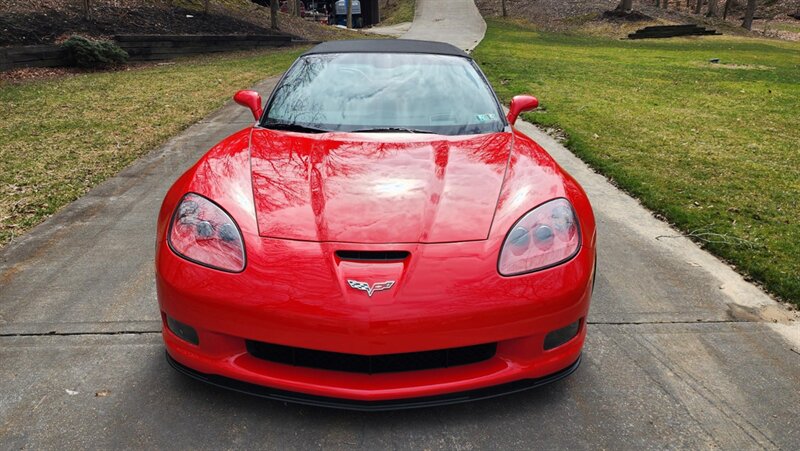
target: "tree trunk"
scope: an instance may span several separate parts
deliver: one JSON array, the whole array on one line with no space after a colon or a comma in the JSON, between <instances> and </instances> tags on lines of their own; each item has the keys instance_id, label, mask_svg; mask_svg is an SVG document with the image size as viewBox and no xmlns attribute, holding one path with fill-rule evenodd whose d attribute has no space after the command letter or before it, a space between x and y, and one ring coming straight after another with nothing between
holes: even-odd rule
<instances>
[{"instance_id":1,"label":"tree trunk","mask_svg":"<svg viewBox=\"0 0 800 451\"><path fill-rule=\"evenodd\" d=\"M506 0L502 0L501 4L502 8L502 15L503 17L507 17Z\"/></svg>"},{"instance_id":2,"label":"tree trunk","mask_svg":"<svg viewBox=\"0 0 800 451\"><path fill-rule=\"evenodd\" d=\"M755 10L756 6L756 0L748 0L746 10L745 17L743 22L742 27L748 30L752 30L752 24Z\"/></svg>"},{"instance_id":3,"label":"tree trunk","mask_svg":"<svg viewBox=\"0 0 800 451\"><path fill-rule=\"evenodd\" d=\"M660 1L662 0L656 0L655 2L655 6L656 8L660 8L661 4L660 6Z\"/></svg>"},{"instance_id":4,"label":"tree trunk","mask_svg":"<svg viewBox=\"0 0 800 451\"><path fill-rule=\"evenodd\" d=\"M663 0L662 3L663 10L664 9L668 9L669 0Z\"/></svg>"},{"instance_id":5,"label":"tree trunk","mask_svg":"<svg viewBox=\"0 0 800 451\"><path fill-rule=\"evenodd\" d=\"M209 6L210 0L204 0L204 14L207 15L208 15L209 11Z\"/></svg>"},{"instance_id":6,"label":"tree trunk","mask_svg":"<svg viewBox=\"0 0 800 451\"><path fill-rule=\"evenodd\" d=\"M706 16L709 17L717 17L718 15L718 9L717 0L708 0L708 10Z\"/></svg>"},{"instance_id":7,"label":"tree trunk","mask_svg":"<svg viewBox=\"0 0 800 451\"><path fill-rule=\"evenodd\" d=\"M301 17L301 0L296 0L295 3L295 14L297 17Z\"/></svg>"},{"instance_id":8,"label":"tree trunk","mask_svg":"<svg viewBox=\"0 0 800 451\"><path fill-rule=\"evenodd\" d=\"M347 8L346 13L347 11L346 17L347 15L346 21L347 19L347 27L348 29L353 28L352 13L352 0L345 0L346 2Z\"/></svg>"},{"instance_id":9,"label":"tree trunk","mask_svg":"<svg viewBox=\"0 0 800 451\"><path fill-rule=\"evenodd\" d=\"M84 20L89 20L90 16L90 9L89 0L82 0L82 11Z\"/></svg>"},{"instance_id":10,"label":"tree trunk","mask_svg":"<svg viewBox=\"0 0 800 451\"><path fill-rule=\"evenodd\" d=\"M624 11L628 11L632 10L632 6L633 0L621 0L617 7L615 8L618 10Z\"/></svg>"},{"instance_id":11,"label":"tree trunk","mask_svg":"<svg viewBox=\"0 0 800 451\"><path fill-rule=\"evenodd\" d=\"M703 0L697 0L695 6L694 10L694 14L700 14L702 8L703 2Z\"/></svg>"},{"instance_id":12,"label":"tree trunk","mask_svg":"<svg viewBox=\"0 0 800 451\"><path fill-rule=\"evenodd\" d=\"M277 30L279 29L278 20L279 0L270 0L270 8L271 28Z\"/></svg>"},{"instance_id":13,"label":"tree trunk","mask_svg":"<svg viewBox=\"0 0 800 451\"><path fill-rule=\"evenodd\" d=\"M730 4L731 4L732 0L726 0L725 2L723 14L723 20L726 20Z\"/></svg>"}]
</instances>

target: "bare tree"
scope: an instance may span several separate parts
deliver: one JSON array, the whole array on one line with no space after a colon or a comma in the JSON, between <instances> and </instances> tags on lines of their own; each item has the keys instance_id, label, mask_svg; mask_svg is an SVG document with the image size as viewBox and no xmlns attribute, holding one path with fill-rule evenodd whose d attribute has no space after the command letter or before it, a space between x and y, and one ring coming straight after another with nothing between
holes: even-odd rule
<instances>
[{"instance_id":1,"label":"bare tree","mask_svg":"<svg viewBox=\"0 0 800 451\"><path fill-rule=\"evenodd\" d=\"M694 10L694 14L700 14L702 8L703 2L703 0L696 0L696 2Z\"/></svg>"},{"instance_id":2,"label":"bare tree","mask_svg":"<svg viewBox=\"0 0 800 451\"><path fill-rule=\"evenodd\" d=\"M502 15L503 17L507 17L506 0L502 0L501 4L502 6Z\"/></svg>"},{"instance_id":3,"label":"bare tree","mask_svg":"<svg viewBox=\"0 0 800 451\"><path fill-rule=\"evenodd\" d=\"M748 29L746 30L751 30L756 6L756 0L748 0L744 20L741 27Z\"/></svg>"},{"instance_id":4,"label":"bare tree","mask_svg":"<svg viewBox=\"0 0 800 451\"><path fill-rule=\"evenodd\" d=\"M662 6L664 9L668 9L669 1L670 0L663 0L662 2Z\"/></svg>"},{"instance_id":5,"label":"bare tree","mask_svg":"<svg viewBox=\"0 0 800 451\"><path fill-rule=\"evenodd\" d=\"M297 17L301 17L301 0L296 0L295 3L295 14Z\"/></svg>"},{"instance_id":6,"label":"bare tree","mask_svg":"<svg viewBox=\"0 0 800 451\"><path fill-rule=\"evenodd\" d=\"M208 15L209 11L209 6L210 0L204 0L204 14L207 15Z\"/></svg>"},{"instance_id":7,"label":"bare tree","mask_svg":"<svg viewBox=\"0 0 800 451\"><path fill-rule=\"evenodd\" d=\"M628 11L632 10L632 6L633 0L620 0L620 2L616 8L618 10L624 11Z\"/></svg>"},{"instance_id":8,"label":"bare tree","mask_svg":"<svg viewBox=\"0 0 800 451\"><path fill-rule=\"evenodd\" d=\"M717 0L708 0L708 8L706 16L709 17L717 17L718 15L718 7Z\"/></svg>"},{"instance_id":9,"label":"bare tree","mask_svg":"<svg viewBox=\"0 0 800 451\"><path fill-rule=\"evenodd\" d=\"M725 3L723 13L723 20L726 20L729 9L729 7L732 2L732 0L726 0Z\"/></svg>"},{"instance_id":10,"label":"bare tree","mask_svg":"<svg viewBox=\"0 0 800 451\"><path fill-rule=\"evenodd\" d=\"M352 13L352 0L345 0L347 5L346 14L346 24L348 29L353 28Z\"/></svg>"},{"instance_id":11,"label":"bare tree","mask_svg":"<svg viewBox=\"0 0 800 451\"><path fill-rule=\"evenodd\" d=\"M279 29L278 20L279 0L270 0L270 8L271 28L277 30Z\"/></svg>"},{"instance_id":12,"label":"bare tree","mask_svg":"<svg viewBox=\"0 0 800 451\"><path fill-rule=\"evenodd\" d=\"M90 5L89 0L82 0L82 9L83 17L85 20L89 20L90 16Z\"/></svg>"}]
</instances>

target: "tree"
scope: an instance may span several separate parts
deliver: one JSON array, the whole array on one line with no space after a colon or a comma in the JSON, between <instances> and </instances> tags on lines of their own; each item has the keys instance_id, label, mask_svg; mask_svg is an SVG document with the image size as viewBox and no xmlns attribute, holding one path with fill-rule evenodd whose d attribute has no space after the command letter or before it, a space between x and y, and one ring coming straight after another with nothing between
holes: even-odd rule
<instances>
[{"instance_id":1,"label":"tree","mask_svg":"<svg viewBox=\"0 0 800 451\"><path fill-rule=\"evenodd\" d=\"M346 20L347 28L353 28L352 17L352 0L345 0L347 6L346 13Z\"/></svg>"},{"instance_id":2,"label":"tree","mask_svg":"<svg viewBox=\"0 0 800 451\"><path fill-rule=\"evenodd\" d=\"M706 16L709 17L717 17L718 13L718 9L717 0L708 0L708 10Z\"/></svg>"},{"instance_id":3,"label":"tree","mask_svg":"<svg viewBox=\"0 0 800 451\"><path fill-rule=\"evenodd\" d=\"M748 0L744 20L741 27L748 29L746 30L751 30L756 6L756 0Z\"/></svg>"},{"instance_id":4,"label":"tree","mask_svg":"<svg viewBox=\"0 0 800 451\"><path fill-rule=\"evenodd\" d=\"M279 29L278 20L279 0L270 0L270 8L271 28L277 30Z\"/></svg>"},{"instance_id":5,"label":"tree","mask_svg":"<svg viewBox=\"0 0 800 451\"><path fill-rule=\"evenodd\" d=\"M632 10L632 6L633 0L621 0L617 7L615 8L618 10L624 11L628 11Z\"/></svg>"},{"instance_id":6,"label":"tree","mask_svg":"<svg viewBox=\"0 0 800 451\"><path fill-rule=\"evenodd\" d=\"M208 15L209 11L209 6L210 0L204 0L204 14L207 15Z\"/></svg>"},{"instance_id":7,"label":"tree","mask_svg":"<svg viewBox=\"0 0 800 451\"><path fill-rule=\"evenodd\" d=\"M295 3L295 14L297 17L301 17L301 0L296 0Z\"/></svg>"},{"instance_id":8,"label":"tree","mask_svg":"<svg viewBox=\"0 0 800 451\"><path fill-rule=\"evenodd\" d=\"M731 5L732 0L726 0L725 3L723 13L723 20L726 20L729 9L730 3Z\"/></svg>"},{"instance_id":9,"label":"tree","mask_svg":"<svg viewBox=\"0 0 800 451\"><path fill-rule=\"evenodd\" d=\"M90 7L89 0L82 0L82 10L83 16L85 20L89 20L90 16Z\"/></svg>"},{"instance_id":10,"label":"tree","mask_svg":"<svg viewBox=\"0 0 800 451\"><path fill-rule=\"evenodd\" d=\"M697 0L695 6L694 10L694 14L700 14L702 8L703 0Z\"/></svg>"},{"instance_id":11,"label":"tree","mask_svg":"<svg viewBox=\"0 0 800 451\"><path fill-rule=\"evenodd\" d=\"M502 0L501 4L502 6L502 15L503 17L507 17L506 0ZM622 0L624 1L626 0ZM629 0L631 1L633 0Z\"/></svg>"}]
</instances>

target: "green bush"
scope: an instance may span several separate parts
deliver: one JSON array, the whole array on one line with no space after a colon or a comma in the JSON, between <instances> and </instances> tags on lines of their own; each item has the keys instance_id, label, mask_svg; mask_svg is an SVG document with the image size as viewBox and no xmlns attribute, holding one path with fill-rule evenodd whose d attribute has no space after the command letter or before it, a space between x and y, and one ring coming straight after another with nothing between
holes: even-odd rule
<instances>
[{"instance_id":1,"label":"green bush","mask_svg":"<svg viewBox=\"0 0 800 451\"><path fill-rule=\"evenodd\" d=\"M72 36L60 45L67 51L67 60L69 65L85 68L105 68L126 63L130 55L112 41L102 40L94 40L79 36Z\"/></svg>"}]
</instances>

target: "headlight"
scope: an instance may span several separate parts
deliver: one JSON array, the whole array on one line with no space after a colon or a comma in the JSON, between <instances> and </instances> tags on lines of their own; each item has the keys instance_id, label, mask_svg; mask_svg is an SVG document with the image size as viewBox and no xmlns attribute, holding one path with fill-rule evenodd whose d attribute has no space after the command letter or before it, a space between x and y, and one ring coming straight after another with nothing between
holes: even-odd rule
<instances>
[{"instance_id":1,"label":"headlight","mask_svg":"<svg viewBox=\"0 0 800 451\"><path fill-rule=\"evenodd\" d=\"M507 235L500 252L498 266L500 274L506 276L513 276L548 268L564 262L575 256L581 244L580 228L570 201L563 198L558 198L545 203L527 213L513 225Z\"/></svg>"},{"instance_id":2,"label":"headlight","mask_svg":"<svg viewBox=\"0 0 800 451\"><path fill-rule=\"evenodd\" d=\"M245 265L245 255L242 236L237 225L227 213L209 199L193 193L189 193L184 196L174 212L170 226L168 242L172 250L181 257L199 264L230 272L239 272L243 270Z\"/></svg>"}]
</instances>

